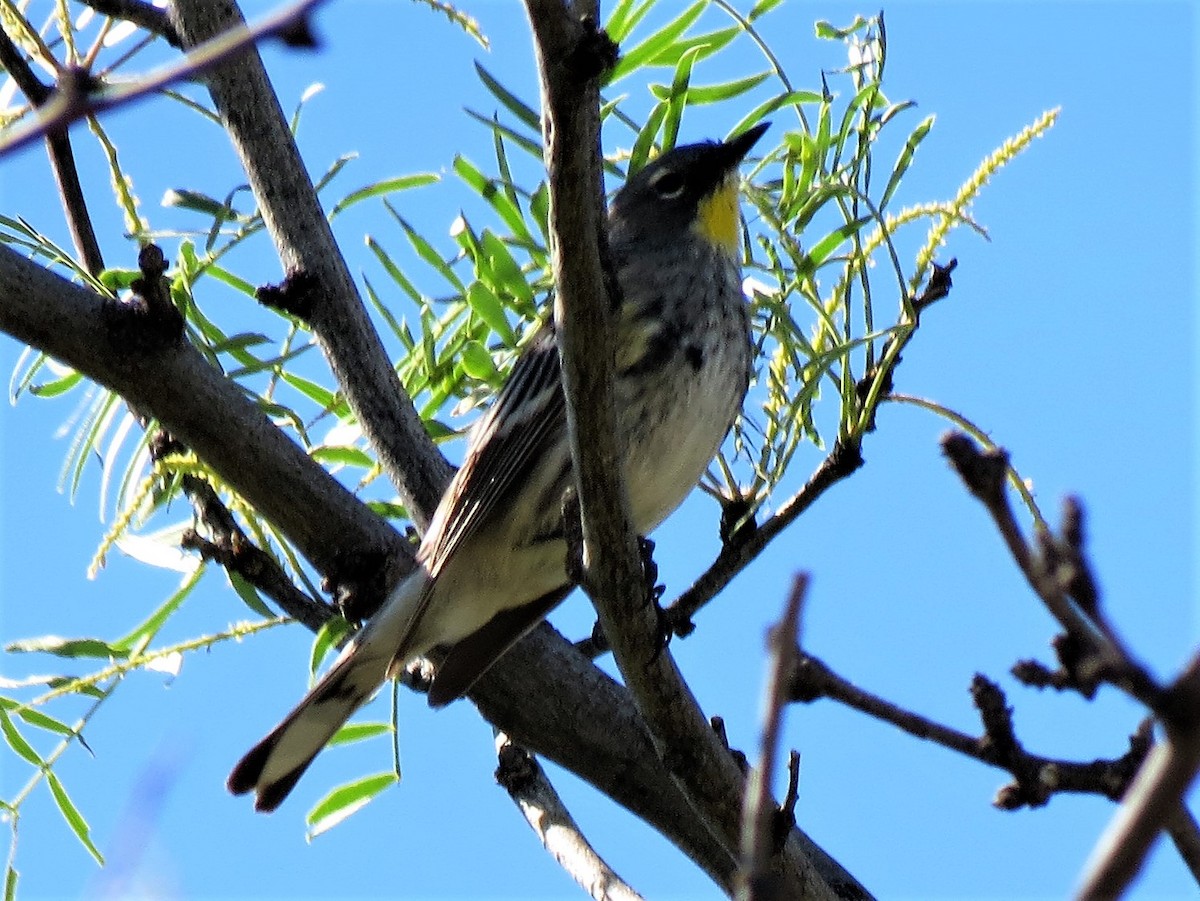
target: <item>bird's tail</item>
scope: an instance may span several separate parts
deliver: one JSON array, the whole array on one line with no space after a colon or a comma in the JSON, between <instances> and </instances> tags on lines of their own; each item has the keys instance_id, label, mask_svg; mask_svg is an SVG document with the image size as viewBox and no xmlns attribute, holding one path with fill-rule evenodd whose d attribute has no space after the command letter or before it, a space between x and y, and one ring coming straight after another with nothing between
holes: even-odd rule
<instances>
[{"instance_id":1,"label":"bird's tail","mask_svg":"<svg viewBox=\"0 0 1200 901\"><path fill-rule=\"evenodd\" d=\"M254 790L256 811L271 812L280 805L330 738L385 680L393 660L406 659L422 652L420 648L410 648L413 629L426 603L431 582L421 569L399 584L375 618L349 643L337 661L284 720L237 763L227 780L228 790L239 795Z\"/></svg>"}]
</instances>

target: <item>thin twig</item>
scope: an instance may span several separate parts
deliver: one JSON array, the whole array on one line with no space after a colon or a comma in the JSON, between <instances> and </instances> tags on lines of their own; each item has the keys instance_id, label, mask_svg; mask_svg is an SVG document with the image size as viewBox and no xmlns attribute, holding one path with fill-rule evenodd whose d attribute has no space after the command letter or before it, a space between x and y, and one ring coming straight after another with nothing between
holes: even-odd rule
<instances>
[{"instance_id":1,"label":"thin twig","mask_svg":"<svg viewBox=\"0 0 1200 901\"><path fill-rule=\"evenodd\" d=\"M46 134L46 146L52 169L59 189L63 207L76 252L85 269L95 277L104 269L103 259L86 204L69 136L66 132ZM0 67L9 73L18 87L35 108L42 106L53 94L53 90L39 79L19 49L4 30L0 28Z\"/></svg>"},{"instance_id":2,"label":"thin twig","mask_svg":"<svg viewBox=\"0 0 1200 901\"><path fill-rule=\"evenodd\" d=\"M147 95L156 93L179 82L191 79L217 66L266 37L287 31L304 18L321 0L296 0L291 4L265 17L252 26L239 25L192 48L183 59L168 65L130 84L108 86L101 89L84 73L82 77L66 77L71 70L65 70L53 94L39 109L35 120L9 134L0 144L0 155L13 152L45 135L65 130L67 126L83 117L126 105Z\"/></svg>"},{"instance_id":3,"label":"thin twig","mask_svg":"<svg viewBox=\"0 0 1200 901\"><path fill-rule=\"evenodd\" d=\"M130 22L147 31L163 38L174 47L181 47L180 40L171 24L165 11L142 0L79 0L86 6L105 16Z\"/></svg>"},{"instance_id":4,"label":"thin twig","mask_svg":"<svg viewBox=\"0 0 1200 901\"><path fill-rule=\"evenodd\" d=\"M800 613L808 583L808 575L802 573L797 575L780 621L771 629L768 639L770 660L763 700L759 761L747 779L742 814L741 860L735 897L740 901L762 901L782 897L781 887L769 866L771 857L775 854L773 821L779 812L771 803L771 791L778 754L790 680L797 663Z\"/></svg>"},{"instance_id":5,"label":"thin twig","mask_svg":"<svg viewBox=\"0 0 1200 901\"><path fill-rule=\"evenodd\" d=\"M1162 689L1149 671L1132 657L1101 613L1094 580L1083 555L1082 511L1077 501L1067 499L1060 538L1039 532L1036 551L1024 537L1011 509L1006 489L1009 456L1002 448L981 449L969 436L957 431L942 437L942 449L972 494L984 504L1016 563L1032 589L1067 632L1082 660L1067 669L1082 668L1080 677L1084 683L1100 678L1122 689L1157 713L1161 711Z\"/></svg>"},{"instance_id":6,"label":"thin twig","mask_svg":"<svg viewBox=\"0 0 1200 901\"><path fill-rule=\"evenodd\" d=\"M837 443L798 492L780 506L776 513L756 529L737 534L742 536L725 545L718 556L705 572L664 611L667 622L674 634L686 636L695 628L692 619L696 612L721 592L733 578L758 556L768 544L801 515L831 487L861 467L863 462L859 446Z\"/></svg>"},{"instance_id":7,"label":"thin twig","mask_svg":"<svg viewBox=\"0 0 1200 901\"><path fill-rule=\"evenodd\" d=\"M496 778L512 799L545 848L570 877L596 901L642 901L642 896L617 875L615 871L601 858L581 831L537 760L523 748L515 744L501 731L495 730L495 741L498 759Z\"/></svg>"},{"instance_id":8,"label":"thin twig","mask_svg":"<svg viewBox=\"0 0 1200 901\"><path fill-rule=\"evenodd\" d=\"M249 539L209 484L196 476L186 475L183 479L183 489L191 502L198 518L210 535L206 538L192 530L181 539L181 546L199 551L204 560L214 560L227 570L238 574L262 593L275 602L281 611L316 632L335 612L333 608L298 589L273 556L257 546Z\"/></svg>"},{"instance_id":9,"label":"thin twig","mask_svg":"<svg viewBox=\"0 0 1200 901\"><path fill-rule=\"evenodd\" d=\"M1147 723L1130 738L1130 750L1120 758L1083 763L1049 758L1027 752L1016 739L1003 697L995 685L976 675L971 691L984 724L984 734L975 737L934 721L855 686L816 657L803 652L791 688L791 699L808 703L824 696L892 725L916 737L930 741L984 763L1005 770L1014 776L1014 782L999 789L993 803L1004 809L1044 805L1054 794L1063 792L1097 794L1118 800L1144 759L1151 743Z\"/></svg>"}]
</instances>

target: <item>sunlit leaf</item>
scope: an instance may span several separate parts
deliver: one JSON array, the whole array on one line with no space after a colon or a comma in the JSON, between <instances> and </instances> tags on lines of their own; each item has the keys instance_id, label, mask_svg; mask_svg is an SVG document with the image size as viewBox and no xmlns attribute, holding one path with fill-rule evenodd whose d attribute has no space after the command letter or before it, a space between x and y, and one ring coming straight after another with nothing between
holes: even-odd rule
<instances>
[{"instance_id":1,"label":"sunlit leaf","mask_svg":"<svg viewBox=\"0 0 1200 901\"><path fill-rule=\"evenodd\" d=\"M329 793L309 811L305 819L308 827L307 835L310 840L337 825L362 808L381 792L399 781L399 777L393 772L389 771L361 778L340 786Z\"/></svg>"}]
</instances>

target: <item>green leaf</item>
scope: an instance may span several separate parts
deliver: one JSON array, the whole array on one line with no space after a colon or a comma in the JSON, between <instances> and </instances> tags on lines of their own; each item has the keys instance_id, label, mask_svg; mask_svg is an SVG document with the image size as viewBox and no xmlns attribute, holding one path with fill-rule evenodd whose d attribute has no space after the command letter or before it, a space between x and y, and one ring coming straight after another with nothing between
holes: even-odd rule
<instances>
[{"instance_id":1,"label":"green leaf","mask_svg":"<svg viewBox=\"0 0 1200 901\"><path fill-rule=\"evenodd\" d=\"M65 820L78 839L93 857L99 865L104 866L104 858L92 841L90 835L90 827L68 795L65 788L57 775L52 770L46 770L46 776L48 785L56 803Z\"/></svg>"},{"instance_id":2,"label":"green leaf","mask_svg":"<svg viewBox=\"0 0 1200 901\"><path fill-rule=\"evenodd\" d=\"M288 370L283 370L280 374L283 381L317 404L323 410L333 410L338 404L336 394L315 382Z\"/></svg>"},{"instance_id":3,"label":"green leaf","mask_svg":"<svg viewBox=\"0 0 1200 901\"><path fill-rule=\"evenodd\" d=\"M461 155L456 155L452 164L455 171L463 180L468 185L494 209L516 236L530 242L532 238L525 224L519 208L503 190L499 182L490 178Z\"/></svg>"},{"instance_id":4,"label":"green leaf","mask_svg":"<svg viewBox=\"0 0 1200 901\"><path fill-rule=\"evenodd\" d=\"M333 650L337 648L352 631L351 624L344 618L340 616L333 616L321 626L314 638L310 653L310 683L315 680L316 675L326 656Z\"/></svg>"},{"instance_id":5,"label":"green leaf","mask_svg":"<svg viewBox=\"0 0 1200 901\"><path fill-rule=\"evenodd\" d=\"M344 745L359 742L394 732L390 723L380 722L345 723L330 739L328 743L329 747Z\"/></svg>"},{"instance_id":6,"label":"green leaf","mask_svg":"<svg viewBox=\"0 0 1200 901\"><path fill-rule=\"evenodd\" d=\"M707 7L707 0L698 0L675 19L624 54L606 77L605 84L610 86L643 66L654 62L656 58L670 50L684 32L697 20ZM674 65L677 60L671 59L668 65Z\"/></svg>"},{"instance_id":7,"label":"green leaf","mask_svg":"<svg viewBox=\"0 0 1200 901\"><path fill-rule=\"evenodd\" d=\"M37 768L44 769L46 764L33 748L19 732L6 711L0 708L0 729L10 747L19 756Z\"/></svg>"},{"instance_id":8,"label":"green leaf","mask_svg":"<svg viewBox=\"0 0 1200 901\"><path fill-rule=\"evenodd\" d=\"M375 461L363 450L352 446L338 445L323 445L313 448L310 454L313 459L324 464L329 464L353 466L365 469L370 469L375 465Z\"/></svg>"},{"instance_id":9,"label":"green leaf","mask_svg":"<svg viewBox=\"0 0 1200 901\"><path fill-rule=\"evenodd\" d=\"M510 348L516 346L516 338L505 314L503 306L498 298L486 286L479 282L474 282L467 293L467 300L474 313Z\"/></svg>"},{"instance_id":10,"label":"green leaf","mask_svg":"<svg viewBox=\"0 0 1200 901\"><path fill-rule=\"evenodd\" d=\"M5 876L4 895L5 901L15 901L18 878L18 872L10 863L6 867Z\"/></svg>"},{"instance_id":11,"label":"green leaf","mask_svg":"<svg viewBox=\"0 0 1200 901\"><path fill-rule=\"evenodd\" d=\"M664 102L655 105L637 136L632 147L628 164L628 177L635 174L649 162L650 151L654 144L657 135L668 109L668 104Z\"/></svg>"},{"instance_id":12,"label":"green leaf","mask_svg":"<svg viewBox=\"0 0 1200 901\"><path fill-rule=\"evenodd\" d=\"M306 817L308 828L307 836L309 840L334 827L367 804L380 792L399 781L399 776L394 772L388 771L358 779L338 787L329 793L310 810Z\"/></svg>"},{"instance_id":13,"label":"green leaf","mask_svg":"<svg viewBox=\"0 0 1200 901\"><path fill-rule=\"evenodd\" d=\"M541 126L539 113L509 91L484 67L476 61L475 68L478 76L490 93L507 109L511 112L524 124L536 133L540 135Z\"/></svg>"},{"instance_id":14,"label":"green leaf","mask_svg":"<svg viewBox=\"0 0 1200 901\"><path fill-rule=\"evenodd\" d=\"M123 652L103 640L94 638L68 639L53 635L48 635L36 638L20 640L8 644L5 649L11 653L47 653L64 658L97 658L106 660L125 656Z\"/></svg>"},{"instance_id":15,"label":"green leaf","mask_svg":"<svg viewBox=\"0 0 1200 901\"><path fill-rule=\"evenodd\" d=\"M693 47L681 55L676 65L663 124L663 149L669 149L675 146L683 111L689 100L689 89L692 67L702 48Z\"/></svg>"},{"instance_id":16,"label":"green leaf","mask_svg":"<svg viewBox=\"0 0 1200 901\"><path fill-rule=\"evenodd\" d=\"M742 31L736 26L683 39L677 42L650 61L652 66L675 66L684 54L695 52L698 59L706 58L728 45Z\"/></svg>"},{"instance_id":17,"label":"green leaf","mask_svg":"<svg viewBox=\"0 0 1200 901\"><path fill-rule=\"evenodd\" d=\"M340 173L345 166L359 157L357 153L351 152L339 156L316 183L315 188L318 193L322 192L327 185ZM332 218L332 212L329 217Z\"/></svg>"},{"instance_id":18,"label":"green leaf","mask_svg":"<svg viewBox=\"0 0 1200 901\"><path fill-rule=\"evenodd\" d=\"M748 21L752 22L771 12L781 4L784 0L758 0L747 16Z\"/></svg>"},{"instance_id":19,"label":"green leaf","mask_svg":"<svg viewBox=\"0 0 1200 901\"><path fill-rule=\"evenodd\" d=\"M521 301L526 306L531 308L534 304L533 292L527 281L523 272L505 243L490 230L485 230L480 240L481 247L488 261L493 279L494 287L505 292Z\"/></svg>"},{"instance_id":20,"label":"green leaf","mask_svg":"<svg viewBox=\"0 0 1200 901\"><path fill-rule=\"evenodd\" d=\"M400 225L419 257L436 271L460 294L465 293L465 287L460 279L429 242L412 227L386 200L384 205Z\"/></svg>"},{"instance_id":21,"label":"green leaf","mask_svg":"<svg viewBox=\"0 0 1200 901\"><path fill-rule=\"evenodd\" d=\"M863 226L873 221L870 217L861 217L850 222L824 236L810 250L807 256L807 268L809 272L815 271L836 249L850 237L861 230Z\"/></svg>"},{"instance_id":22,"label":"green leaf","mask_svg":"<svg viewBox=\"0 0 1200 901\"><path fill-rule=\"evenodd\" d=\"M704 86L689 85L687 92L687 104L692 105L704 105L731 99L756 87L771 76L772 72L764 72L726 83ZM651 84L650 91L659 100L667 99L671 92L663 85Z\"/></svg>"},{"instance_id":23,"label":"green leaf","mask_svg":"<svg viewBox=\"0 0 1200 901\"><path fill-rule=\"evenodd\" d=\"M621 0L614 9L605 27L605 31L616 44L620 45L632 30L655 4L655 0L643 0L639 5L635 5L635 0Z\"/></svg>"},{"instance_id":24,"label":"green leaf","mask_svg":"<svg viewBox=\"0 0 1200 901\"><path fill-rule=\"evenodd\" d=\"M760 104L747 114L730 130L730 134L740 134L773 112L785 106L794 107L809 103L819 103L822 99L820 94L810 91L793 91L776 96Z\"/></svg>"},{"instance_id":25,"label":"green leaf","mask_svg":"<svg viewBox=\"0 0 1200 901\"><path fill-rule=\"evenodd\" d=\"M858 15L850 26L837 27L826 21L820 20L815 23L815 33L818 38L829 40L843 40L868 25L868 20Z\"/></svg>"},{"instance_id":26,"label":"green leaf","mask_svg":"<svg viewBox=\"0 0 1200 901\"><path fill-rule=\"evenodd\" d=\"M228 580L235 592L251 611L265 618L270 618L274 616L273 612L269 609L259 596L257 591L252 584L245 579L241 574L233 570L225 570Z\"/></svg>"},{"instance_id":27,"label":"green leaf","mask_svg":"<svg viewBox=\"0 0 1200 901\"><path fill-rule=\"evenodd\" d=\"M179 589L170 596L143 621L125 636L112 643L112 648L127 656L138 645L145 646L158 632L170 617L182 604L198 583L202 570L199 568L184 579Z\"/></svg>"},{"instance_id":28,"label":"green leaf","mask_svg":"<svg viewBox=\"0 0 1200 901\"><path fill-rule=\"evenodd\" d=\"M932 115L925 118L913 131L909 136L894 166L878 206L879 211L885 209L899 184L902 177L912 163L916 151L931 129L935 119Z\"/></svg>"},{"instance_id":29,"label":"green leaf","mask_svg":"<svg viewBox=\"0 0 1200 901\"><path fill-rule=\"evenodd\" d=\"M134 269L114 268L103 270L98 277L101 284L114 293L131 287L134 281L141 277L141 271Z\"/></svg>"},{"instance_id":30,"label":"green leaf","mask_svg":"<svg viewBox=\"0 0 1200 901\"><path fill-rule=\"evenodd\" d=\"M256 286L213 262L207 268L207 273L217 280L228 285L246 296L254 298L257 292Z\"/></svg>"},{"instance_id":31,"label":"green leaf","mask_svg":"<svg viewBox=\"0 0 1200 901\"><path fill-rule=\"evenodd\" d=\"M408 514L406 509L402 504L382 501L367 501L366 506L378 515L386 519L399 520L403 520L408 519ZM427 429L432 439L437 440L437 438L429 427L431 423L426 423Z\"/></svg>"},{"instance_id":32,"label":"green leaf","mask_svg":"<svg viewBox=\"0 0 1200 901\"><path fill-rule=\"evenodd\" d=\"M460 360L464 371L473 378L490 383L499 379L499 375L491 356L483 345L479 341L469 340L463 347Z\"/></svg>"},{"instance_id":33,"label":"green leaf","mask_svg":"<svg viewBox=\"0 0 1200 901\"><path fill-rule=\"evenodd\" d=\"M14 714L31 725L61 736L73 738L76 734L74 729L57 719L32 708L26 707L13 699L9 698L0 698L0 707Z\"/></svg>"},{"instance_id":34,"label":"green leaf","mask_svg":"<svg viewBox=\"0 0 1200 901\"><path fill-rule=\"evenodd\" d=\"M384 268L386 272L399 287L415 302L419 304L423 301L420 293L387 252L372 236L368 235L365 240L368 248Z\"/></svg>"},{"instance_id":35,"label":"green leaf","mask_svg":"<svg viewBox=\"0 0 1200 901\"><path fill-rule=\"evenodd\" d=\"M200 213L223 220L239 218L240 214L226 203L199 192L182 189L167 189L161 201L161 205L165 207L175 207Z\"/></svg>"},{"instance_id":36,"label":"green leaf","mask_svg":"<svg viewBox=\"0 0 1200 901\"><path fill-rule=\"evenodd\" d=\"M328 215L330 219L347 209L362 201L440 182L440 177L434 173L419 173L413 175L403 176L385 180L364 187L352 192L336 203Z\"/></svg>"},{"instance_id":37,"label":"green leaf","mask_svg":"<svg viewBox=\"0 0 1200 901\"><path fill-rule=\"evenodd\" d=\"M68 392L84 379L79 372L71 372L61 377L46 383L30 386L29 390L32 395L44 398L50 398L59 396Z\"/></svg>"}]
</instances>

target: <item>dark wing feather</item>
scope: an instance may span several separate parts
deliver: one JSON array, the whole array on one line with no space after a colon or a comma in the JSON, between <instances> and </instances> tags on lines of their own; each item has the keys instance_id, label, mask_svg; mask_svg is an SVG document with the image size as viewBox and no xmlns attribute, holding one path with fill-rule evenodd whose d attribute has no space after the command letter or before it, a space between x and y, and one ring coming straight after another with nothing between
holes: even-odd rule
<instances>
[{"instance_id":1,"label":"dark wing feather","mask_svg":"<svg viewBox=\"0 0 1200 901\"><path fill-rule=\"evenodd\" d=\"M552 326L545 326L518 358L494 403L476 427L462 467L456 475L441 505L447 514L439 533L429 536L428 564L434 576L459 546L494 515L501 512L517 487L525 483L548 449L566 433L566 416L557 349Z\"/></svg>"}]
</instances>

